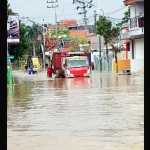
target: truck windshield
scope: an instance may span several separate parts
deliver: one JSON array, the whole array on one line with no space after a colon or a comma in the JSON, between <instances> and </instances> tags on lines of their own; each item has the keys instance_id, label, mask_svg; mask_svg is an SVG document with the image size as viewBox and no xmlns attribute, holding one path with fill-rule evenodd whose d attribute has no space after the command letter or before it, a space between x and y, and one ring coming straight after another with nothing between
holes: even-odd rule
<instances>
[{"instance_id":1,"label":"truck windshield","mask_svg":"<svg viewBox=\"0 0 150 150\"><path fill-rule=\"evenodd\" d=\"M89 65L87 60L85 59L69 59L68 61L68 65L71 67L77 67L88 66Z\"/></svg>"}]
</instances>

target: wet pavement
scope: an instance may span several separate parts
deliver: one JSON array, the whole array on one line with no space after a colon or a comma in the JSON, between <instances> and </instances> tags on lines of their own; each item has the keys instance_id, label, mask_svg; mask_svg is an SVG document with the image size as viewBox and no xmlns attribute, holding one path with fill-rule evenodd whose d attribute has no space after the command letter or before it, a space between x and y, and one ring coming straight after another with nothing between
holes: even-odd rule
<instances>
[{"instance_id":1,"label":"wet pavement","mask_svg":"<svg viewBox=\"0 0 150 150\"><path fill-rule=\"evenodd\" d=\"M8 150L143 150L144 140L144 77L143 73L138 73L130 76L118 75L114 73L100 73L96 71L92 71L92 78L86 78L62 79L47 78L45 72L41 72L35 75L29 75L23 71L13 70L15 84L12 88L8 87L8 106L7 140Z\"/></svg>"}]
</instances>

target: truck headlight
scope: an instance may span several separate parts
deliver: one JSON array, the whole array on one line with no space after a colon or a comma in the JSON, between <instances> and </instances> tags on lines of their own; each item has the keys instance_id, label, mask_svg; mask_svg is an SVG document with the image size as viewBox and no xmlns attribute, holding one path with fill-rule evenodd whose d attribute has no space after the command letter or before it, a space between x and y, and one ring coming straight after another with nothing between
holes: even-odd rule
<instances>
[{"instance_id":1,"label":"truck headlight","mask_svg":"<svg viewBox=\"0 0 150 150\"><path fill-rule=\"evenodd\" d=\"M90 74L91 73L90 69L88 69L87 74Z\"/></svg>"},{"instance_id":2,"label":"truck headlight","mask_svg":"<svg viewBox=\"0 0 150 150\"><path fill-rule=\"evenodd\" d=\"M70 72L67 68L67 75L71 74L70 73Z\"/></svg>"}]
</instances>

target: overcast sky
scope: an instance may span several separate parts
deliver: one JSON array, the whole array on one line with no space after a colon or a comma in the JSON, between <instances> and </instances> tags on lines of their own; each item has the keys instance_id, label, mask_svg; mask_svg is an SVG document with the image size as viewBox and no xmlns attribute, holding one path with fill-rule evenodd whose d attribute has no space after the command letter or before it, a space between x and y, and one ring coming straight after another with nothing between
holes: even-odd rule
<instances>
[{"instance_id":1,"label":"overcast sky","mask_svg":"<svg viewBox=\"0 0 150 150\"><path fill-rule=\"evenodd\" d=\"M52 4L51 3L47 3L47 0L9 0L8 1L10 4L10 6L15 13L19 13L20 17L20 18L29 16L31 19L32 20L41 24L45 23L49 23L54 24L55 22L55 13L54 9L50 8L47 8L47 6L52 6ZM108 16L114 18L113 22L116 23L124 16L124 13L127 9L128 8L124 6L123 1L123 0L93 0L92 4L98 6L98 1L99 1L100 7L104 12L104 15L105 13L108 18ZM56 8L57 14L57 21L59 22L60 20L69 19L74 19L79 20L78 23L79 24L83 24L82 17L83 19L83 16L77 14L80 12L80 8L79 10L76 9L77 5L78 4L72 4L73 0L57 0L59 1L55 4L53 5L58 5L57 10ZM95 9L97 12L97 7L93 7L87 10L87 17L92 17L88 19L90 20L88 24L92 24L94 23L94 19L93 16L92 18ZM24 23L29 24L29 21L24 21ZM102 11L100 11L100 14L102 14ZM112 13L114 11L118 11L114 13ZM50 2L51 0L48 0ZM44 18L44 22L43 20Z\"/></svg>"}]
</instances>

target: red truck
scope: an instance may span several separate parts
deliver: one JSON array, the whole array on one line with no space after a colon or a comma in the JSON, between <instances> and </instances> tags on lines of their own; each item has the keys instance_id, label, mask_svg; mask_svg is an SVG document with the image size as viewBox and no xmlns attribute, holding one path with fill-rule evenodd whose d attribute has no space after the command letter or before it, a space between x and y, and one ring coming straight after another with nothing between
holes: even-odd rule
<instances>
[{"instance_id":1,"label":"red truck","mask_svg":"<svg viewBox=\"0 0 150 150\"><path fill-rule=\"evenodd\" d=\"M91 71L88 58L88 52L86 51L78 51L70 52L66 49L62 49L62 51L60 52L54 52L53 55L52 59L54 68L54 73L56 73L56 70L59 69L61 70L66 78L83 77L90 77Z\"/></svg>"}]
</instances>

